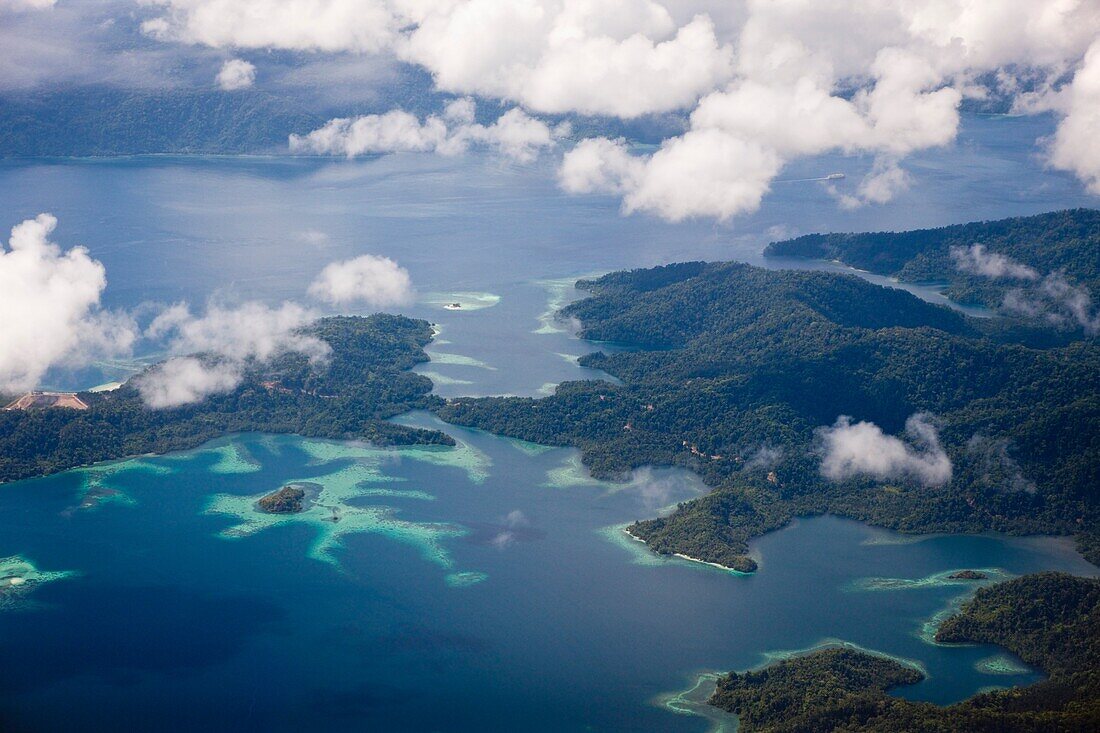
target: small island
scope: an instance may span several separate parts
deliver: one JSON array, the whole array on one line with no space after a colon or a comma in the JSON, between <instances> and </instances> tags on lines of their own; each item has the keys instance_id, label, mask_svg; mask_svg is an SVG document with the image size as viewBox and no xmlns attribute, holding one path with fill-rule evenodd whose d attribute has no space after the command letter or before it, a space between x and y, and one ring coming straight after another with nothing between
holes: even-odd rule
<instances>
[{"instance_id":1,"label":"small island","mask_svg":"<svg viewBox=\"0 0 1100 733\"><path fill-rule=\"evenodd\" d=\"M288 484L275 491L268 494L258 500L257 505L261 511L272 514L293 514L303 512L303 501L306 495L305 488L299 484Z\"/></svg>"},{"instance_id":2,"label":"small island","mask_svg":"<svg viewBox=\"0 0 1100 733\"><path fill-rule=\"evenodd\" d=\"M949 574L948 579L953 580L964 580L971 581L984 580L988 578L987 574L977 571L968 569Z\"/></svg>"}]
</instances>

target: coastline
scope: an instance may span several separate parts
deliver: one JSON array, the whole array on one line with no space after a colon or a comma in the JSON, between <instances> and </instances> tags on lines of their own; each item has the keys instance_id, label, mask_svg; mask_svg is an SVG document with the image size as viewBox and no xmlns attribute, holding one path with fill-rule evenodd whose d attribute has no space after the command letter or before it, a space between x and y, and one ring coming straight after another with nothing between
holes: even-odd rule
<instances>
[{"instance_id":1,"label":"coastline","mask_svg":"<svg viewBox=\"0 0 1100 733\"><path fill-rule=\"evenodd\" d=\"M683 560L708 566L733 574L740 575L752 575L752 573L741 571L735 569L721 564L692 557L682 553L672 553L672 556ZM656 555L660 556L662 554L649 549L648 543L643 539L638 537L630 532L628 527L623 527L622 531L633 540L646 546L647 550Z\"/></svg>"}]
</instances>

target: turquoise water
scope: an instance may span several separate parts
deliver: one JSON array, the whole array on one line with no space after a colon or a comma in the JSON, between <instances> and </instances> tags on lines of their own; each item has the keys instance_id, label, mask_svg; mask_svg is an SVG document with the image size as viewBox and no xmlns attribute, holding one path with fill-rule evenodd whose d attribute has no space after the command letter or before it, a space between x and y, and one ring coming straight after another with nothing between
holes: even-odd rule
<instances>
[{"instance_id":1,"label":"turquoise water","mask_svg":"<svg viewBox=\"0 0 1100 733\"><path fill-rule=\"evenodd\" d=\"M995 647L940 647L929 641L930 624L975 587L944 580L953 569L982 568L1001 578L1043 569L1092 572L1064 540L967 537L907 538L835 518L805 519L752 545L762 571L744 577L685 560L655 557L619 529L704 490L683 471L652 469L618 486L593 481L575 454L442 425L461 442L458 448L389 450L285 436L239 435L181 455L138 458L0 488L0 655L0 723L40 730L156 729L161 730L704 731L712 722L697 715L701 673L752 667L778 655L827 643L849 643L908 660L928 671L929 679L899 694L947 703L983 688L1028 683L1038 676ZM108 305L129 308L148 301L303 298L306 285L325 263L365 252L389 255L410 269L420 299L406 311L439 324L427 372L441 394L540 394L566 379L603 376L577 366L576 357L600 347L576 340L551 312L577 295L568 283L588 273L688 259L740 259L755 262L768 239L818 230L908 228L1090 204L1072 179L1043 169L1031 153L1033 140L1052 128L1044 118L969 117L960 144L913 159L914 187L893 204L845 213L815 184L778 184L759 212L726 224L698 222L672 226L644 217L620 217L612 198L568 198L555 190L551 165L516 169L488 159L402 156L362 161L157 157L104 161L9 161L0 163L0 226L49 210L59 216L58 243L86 245L108 267ZM275 517L255 512L255 499L291 481L309 486L311 503L302 515ZM124 375L139 364L125 360L50 376L53 385L82 387ZM840 171L855 175L870 162L836 157L800 162L785 178ZM401 421L438 427L428 415L415 414Z\"/></svg>"},{"instance_id":2,"label":"turquoise water","mask_svg":"<svg viewBox=\"0 0 1100 733\"><path fill-rule=\"evenodd\" d=\"M927 670L929 679L903 694L948 703L985 687L1033 682L1037 676L993 647L942 647L922 639L922 624L975 586L935 580L957 568L992 568L1005 577L1041 569L1090 570L1061 540L947 536L915 542L834 517L803 520L754 544L762 572L744 577L685 560L654 557L612 528L702 491L694 476L679 470L647 470L623 486L577 477L573 450L541 450L478 432L447 428L461 441L458 449L385 449L284 436L244 435L187 453L141 459L9 485L0 494L0 552L22 557L16 572L34 581L1 592L0 654L18 662L0 666L0 708L10 721L35 729L64 730L77 718L86 730L148 729L487 730L704 731L705 718L675 714L660 706L661 694L689 688L701 670L751 667L772 655L837 639L909 660ZM314 503L303 514L277 517L255 511L256 498L292 480L312 486ZM87 504L88 485L118 492L115 500ZM416 413L403 421L433 426L432 417Z\"/></svg>"}]
</instances>

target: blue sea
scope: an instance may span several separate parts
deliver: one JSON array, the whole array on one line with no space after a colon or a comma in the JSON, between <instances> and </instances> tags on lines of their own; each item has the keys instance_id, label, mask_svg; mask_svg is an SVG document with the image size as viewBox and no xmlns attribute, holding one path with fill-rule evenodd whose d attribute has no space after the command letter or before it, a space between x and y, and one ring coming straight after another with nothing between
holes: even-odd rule
<instances>
[{"instance_id":1,"label":"blue sea","mask_svg":"<svg viewBox=\"0 0 1100 733\"><path fill-rule=\"evenodd\" d=\"M753 544L761 570L747 577L683 559L655 557L620 529L706 490L686 471L653 468L620 485L593 481L572 450L540 447L446 425L418 412L397 420L446 430L460 442L455 449L393 449L266 435L236 435L183 454L133 459L0 487L0 577L28 579L0 592L0 722L14 730L701 731L733 725L684 696L709 671L741 669L823 643L847 643L894 656L925 669L927 680L898 694L947 704L985 688L1034 682L1038 674L994 647L943 647L930 642L927 625L974 589L945 577L958 568L986 569L994 579L1046 569L1093 573L1065 539L976 536L911 538L833 517L806 518ZM852 187L871 161L836 156L802 161L783 173L759 211L724 223L669 224L644 216L622 217L612 197L568 197L555 188L552 160L521 168L480 156L450 159L408 154L354 161L285 158L181 157L0 161L0 228L48 210L59 218L55 242L86 247L108 268L107 306L129 309L155 303L303 299L309 282L327 262L366 253L391 256L410 271L419 299L403 312L438 324L431 362L420 366L442 395L545 394L563 380L605 376L576 366L576 357L602 347L579 340L551 313L576 296L574 279L611 270L695 259L735 259L758 263L767 241L815 231L907 229L1095 204L1072 178L1044 168L1033 143L1053 130L1049 118L969 116L957 144L907 160L913 186L891 204L844 212L820 183L796 180L843 171ZM255 511L255 499L291 481L307 484L315 501L305 514L278 518ZM128 376L142 362L122 360L49 376L53 386L77 389Z\"/></svg>"}]
</instances>

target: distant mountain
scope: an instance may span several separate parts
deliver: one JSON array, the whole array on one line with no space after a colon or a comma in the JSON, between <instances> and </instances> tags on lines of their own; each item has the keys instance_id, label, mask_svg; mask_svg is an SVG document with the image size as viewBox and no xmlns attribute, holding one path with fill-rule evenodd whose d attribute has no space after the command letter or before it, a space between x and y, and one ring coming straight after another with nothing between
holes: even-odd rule
<instances>
[{"instance_id":1,"label":"distant mountain","mask_svg":"<svg viewBox=\"0 0 1100 733\"><path fill-rule=\"evenodd\" d=\"M324 123L326 118L307 110L291 99L260 91L244 90L231 92L192 90L135 91L104 87L85 87L33 93L10 93L0 97L0 156L101 156L160 153L244 153L285 152L289 133L305 133Z\"/></svg>"},{"instance_id":2,"label":"distant mountain","mask_svg":"<svg viewBox=\"0 0 1100 733\"><path fill-rule=\"evenodd\" d=\"M176 154L288 154L288 135L309 133L334 117L381 113L399 108L422 117L440 111L451 97L432 91L430 78L414 75L401 75L378 89L373 101L337 106L304 101L292 93L275 93L252 89L228 92L210 89L132 90L105 86L64 87L45 91L0 93L0 157L105 156L169 153ZM684 129L683 115L652 115L629 121L597 117L545 116L549 124L569 120L576 138L600 135L625 138L644 143L655 143ZM479 104L477 120L488 125L510 106L493 101Z\"/></svg>"}]
</instances>

